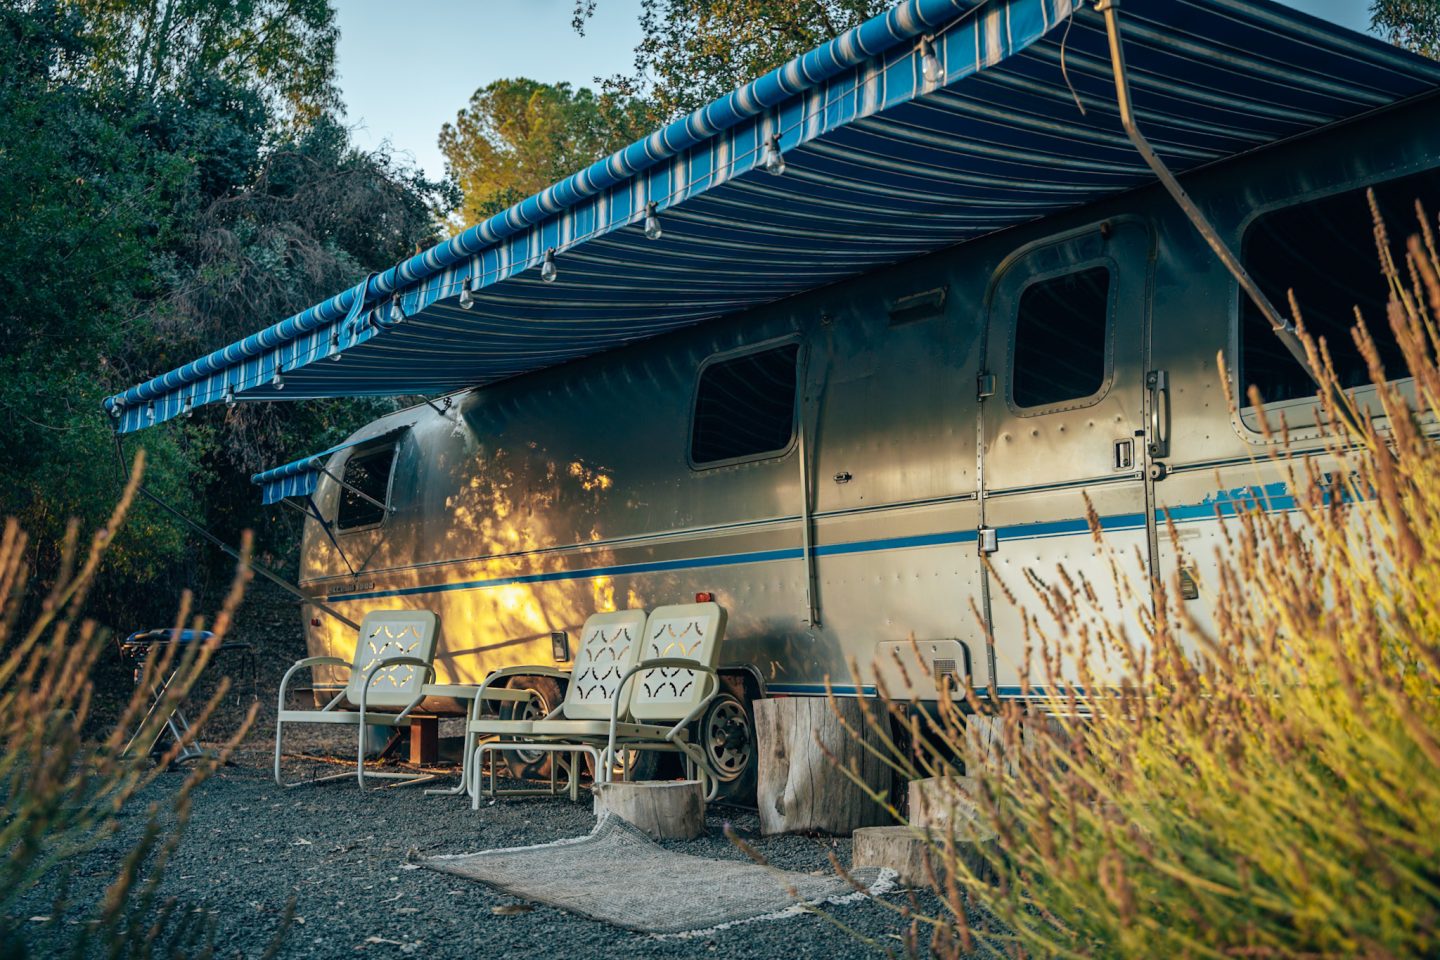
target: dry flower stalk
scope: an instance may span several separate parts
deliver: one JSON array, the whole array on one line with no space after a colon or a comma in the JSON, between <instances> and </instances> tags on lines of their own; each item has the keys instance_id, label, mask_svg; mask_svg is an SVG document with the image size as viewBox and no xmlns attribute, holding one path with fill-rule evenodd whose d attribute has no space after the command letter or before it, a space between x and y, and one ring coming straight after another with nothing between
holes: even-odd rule
<instances>
[{"instance_id":1,"label":"dry flower stalk","mask_svg":"<svg viewBox=\"0 0 1440 960\"><path fill-rule=\"evenodd\" d=\"M957 957L977 947L1013 957L1420 957L1440 953L1440 529L1440 363L1440 266L1434 220L1416 205L1421 228L1398 256L1378 215L1375 236L1392 297L1386 319L1408 364L1409 380L1388 381L1364 317L1357 316L1353 337L1368 362L1376 393L1364 410L1340 386L1326 345L1309 335L1291 301L1306 349L1324 380L1316 396L1325 448L1319 455L1290 458L1288 424L1262 416L1280 447L1269 454L1296 498L1293 513L1252 509L1226 519L1217 582L1203 583L1215 612L1213 629L1188 617L1176 582L1128 583L1112 552L1111 575L1149 615L1137 639L1097 607L1085 583L1061 576L998 590L1018 605L1039 604L1059 626L1028 615L1026 676L1045 691L1030 706L981 700L972 689L944 693L933 716L923 717L902 700L868 704L867 723L905 737L885 741L886 760L910 778L947 777L952 815L963 808L959 788L968 714L998 717L1002 734L992 753L971 760L979 819L999 834L999 852L987 858L998 880L984 883L956 854L954 836L935 841L941 910L925 916L914 903L898 908L911 928L899 948ZM1066 681L1061 655L1098 647L1125 665L1122 683L1099 684L1083 667ZM1108 550L1092 510L1091 527L1098 552Z\"/></svg>"}]
</instances>

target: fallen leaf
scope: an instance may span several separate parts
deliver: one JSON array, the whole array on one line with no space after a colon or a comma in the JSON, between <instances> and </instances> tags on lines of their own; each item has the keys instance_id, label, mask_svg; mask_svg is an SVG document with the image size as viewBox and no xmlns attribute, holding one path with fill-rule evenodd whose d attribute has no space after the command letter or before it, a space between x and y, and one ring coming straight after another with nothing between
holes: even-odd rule
<instances>
[{"instance_id":1,"label":"fallen leaf","mask_svg":"<svg viewBox=\"0 0 1440 960\"><path fill-rule=\"evenodd\" d=\"M313 845L312 841L307 839L301 838L297 838L293 841L292 845L300 846L301 845Z\"/></svg>"},{"instance_id":2,"label":"fallen leaf","mask_svg":"<svg viewBox=\"0 0 1440 960\"><path fill-rule=\"evenodd\" d=\"M508 904L492 907L492 914L499 916L511 916L526 913L534 909L530 904Z\"/></svg>"},{"instance_id":3,"label":"fallen leaf","mask_svg":"<svg viewBox=\"0 0 1440 960\"><path fill-rule=\"evenodd\" d=\"M48 922L52 920L52 917L48 916L38 915L29 917L30 922Z\"/></svg>"}]
</instances>

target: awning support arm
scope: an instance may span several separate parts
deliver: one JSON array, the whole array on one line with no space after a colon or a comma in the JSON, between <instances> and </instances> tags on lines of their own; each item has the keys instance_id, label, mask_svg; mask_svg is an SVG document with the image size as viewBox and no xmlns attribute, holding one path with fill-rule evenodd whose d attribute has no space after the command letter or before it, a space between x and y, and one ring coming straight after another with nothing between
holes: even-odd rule
<instances>
[{"instance_id":1,"label":"awning support arm","mask_svg":"<svg viewBox=\"0 0 1440 960\"><path fill-rule=\"evenodd\" d=\"M309 596L277 573L252 559L246 561L251 569L306 604L310 605L355 630L359 631L359 624L344 616L333 608ZM243 561L240 552L220 539L200 524L186 516L142 484L137 489L140 494L229 556L238 561ZM129 469L124 455L121 434L115 434L117 458L119 463L122 484L128 481Z\"/></svg>"},{"instance_id":2,"label":"awning support arm","mask_svg":"<svg viewBox=\"0 0 1440 960\"><path fill-rule=\"evenodd\" d=\"M296 510L306 517L316 520L321 527L347 567L352 578L356 576L356 571L334 535L330 523L326 521L311 497L307 495L305 499L306 507L302 507L289 497L283 498L281 502Z\"/></svg>"},{"instance_id":3,"label":"awning support arm","mask_svg":"<svg viewBox=\"0 0 1440 960\"><path fill-rule=\"evenodd\" d=\"M821 626L821 617L817 586L816 560L813 539L813 518L808 433L808 425L810 362L810 349L808 344L803 347L802 368L804 375L800 400L797 446L797 456L800 474L802 547L806 578L805 587L807 621L811 627Z\"/></svg>"},{"instance_id":4,"label":"awning support arm","mask_svg":"<svg viewBox=\"0 0 1440 960\"><path fill-rule=\"evenodd\" d=\"M1119 27L1120 0L1096 0L1095 9L1104 15L1108 37L1120 119L1129 139L1146 163L1229 272L1270 323L1273 332L1318 388L1323 385L1312 366L1293 324L1276 309L1214 227L1206 218L1153 148L1139 128L1134 112Z\"/></svg>"},{"instance_id":5,"label":"awning support arm","mask_svg":"<svg viewBox=\"0 0 1440 960\"><path fill-rule=\"evenodd\" d=\"M350 492L382 510L386 514L393 513L395 509L379 501L353 486L346 483L340 478L331 473L327 468L321 467L320 472L331 478L343 489Z\"/></svg>"}]
</instances>

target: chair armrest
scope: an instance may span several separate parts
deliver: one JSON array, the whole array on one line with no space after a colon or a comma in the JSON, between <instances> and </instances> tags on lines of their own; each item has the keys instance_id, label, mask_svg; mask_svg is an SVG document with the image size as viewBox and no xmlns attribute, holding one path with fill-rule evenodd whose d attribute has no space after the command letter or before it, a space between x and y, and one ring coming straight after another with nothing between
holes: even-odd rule
<instances>
[{"instance_id":1,"label":"chair armrest","mask_svg":"<svg viewBox=\"0 0 1440 960\"><path fill-rule=\"evenodd\" d=\"M337 657L329 656L318 656L305 658L295 662L285 673L279 686L278 709L283 710L288 685L293 675L300 670L324 665L345 667L353 672L353 667L350 662ZM344 692L343 690L323 708L322 712L328 711L337 704Z\"/></svg>"},{"instance_id":2,"label":"chair armrest","mask_svg":"<svg viewBox=\"0 0 1440 960\"><path fill-rule=\"evenodd\" d=\"M556 668L538 665L530 666L514 666L501 668L492 672L485 677L476 696L471 704L470 721L479 720L487 692L495 681L518 675L536 675L569 680L571 671L563 671Z\"/></svg>"}]
</instances>

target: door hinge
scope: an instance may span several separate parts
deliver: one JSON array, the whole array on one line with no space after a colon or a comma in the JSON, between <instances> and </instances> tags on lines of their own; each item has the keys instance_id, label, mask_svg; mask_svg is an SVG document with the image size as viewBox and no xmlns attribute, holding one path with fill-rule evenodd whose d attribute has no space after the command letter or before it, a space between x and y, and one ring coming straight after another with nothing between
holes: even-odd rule
<instances>
[{"instance_id":1,"label":"door hinge","mask_svg":"<svg viewBox=\"0 0 1440 960\"><path fill-rule=\"evenodd\" d=\"M990 373L980 373L977 378L977 398L982 400L990 397L994 395L996 390L996 378L994 374Z\"/></svg>"},{"instance_id":2,"label":"door hinge","mask_svg":"<svg viewBox=\"0 0 1440 960\"><path fill-rule=\"evenodd\" d=\"M980 555L989 555L998 551L998 538L996 528L980 527L978 531L978 551Z\"/></svg>"}]
</instances>

